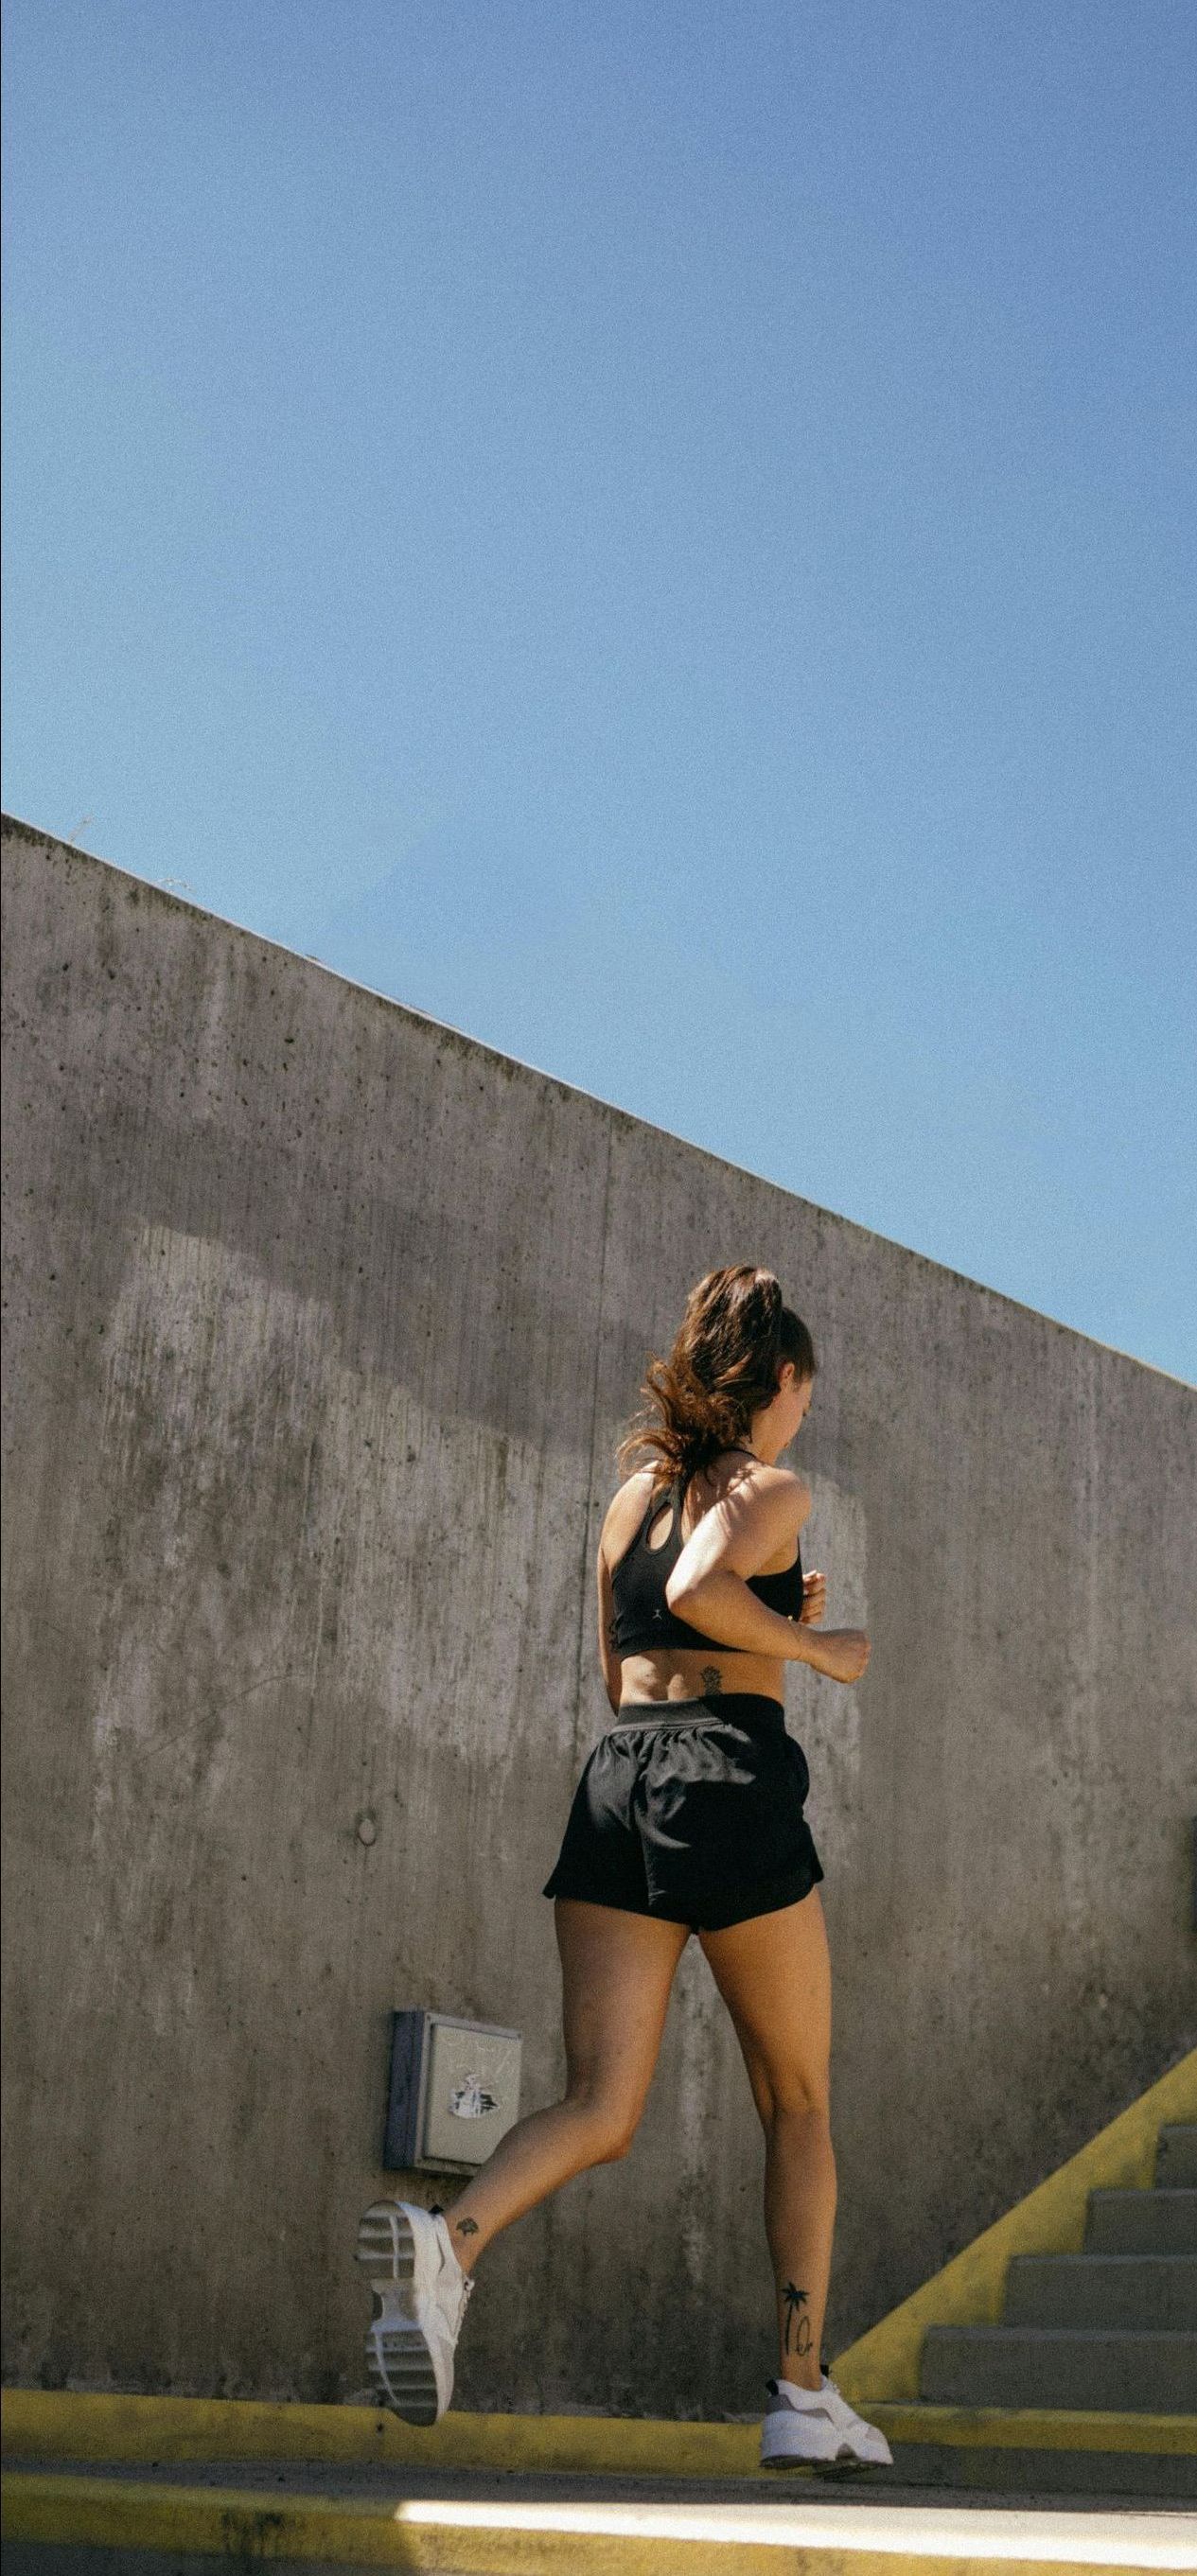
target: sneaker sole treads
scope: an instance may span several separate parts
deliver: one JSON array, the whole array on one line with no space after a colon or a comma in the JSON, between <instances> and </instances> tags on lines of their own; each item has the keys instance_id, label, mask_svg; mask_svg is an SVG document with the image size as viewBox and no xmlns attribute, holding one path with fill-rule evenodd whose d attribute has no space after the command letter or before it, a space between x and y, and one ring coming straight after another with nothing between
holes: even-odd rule
<instances>
[{"instance_id":1,"label":"sneaker sole treads","mask_svg":"<svg viewBox=\"0 0 1197 2576\"><path fill-rule=\"evenodd\" d=\"M412 2424L431 2425L439 2419L440 2398L432 2350L417 2317L415 2299L415 2244L409 2221L397 2205L374 2204L360 2220L355 2257L369 2278L375 2310L365 2338L365 2357L368 2376L382 2403Z\"/></svg>"},{"instance_id":2,"label":"sneaker sole treads","mask_svg":"<svg viewBox=\"0 0 1197 2576\"><path fill-rule=\"evenodd\" d=\"M856 2474L860 2471L883 2467L884 2462L859 2454L848 2444L842 2442L834 2452L822 2453L787 2450L760 2454L760 2467L764 2470L783 2472L795 2470L812 2469L826 2475Z\"/></svg>"},{"instance_id":3,"label":"sneaker sole treads","mask_svg":"<svg viewBox=\"0 0 1197 2576\"><path fill-rule=\"evenodd\" d=\"M855 2477L881 2467L880 2463L859 2459L854 2453L846 2452L827 2459L788 2454L762 2458L759 2464L762 2473L774 2475L796 2474L806 2471L828 2480Z\"/></svg>"}]
</instances>

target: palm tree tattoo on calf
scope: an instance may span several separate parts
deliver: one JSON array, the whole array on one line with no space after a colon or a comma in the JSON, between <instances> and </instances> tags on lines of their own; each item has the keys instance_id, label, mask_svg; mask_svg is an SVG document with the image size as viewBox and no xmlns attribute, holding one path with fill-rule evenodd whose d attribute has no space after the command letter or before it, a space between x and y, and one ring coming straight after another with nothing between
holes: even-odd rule
<instances>
[{"instance_id":1,"label":"palm tree tattoo on calf","mask_svg":"<svg viewBox=\"0 0 1197 2576\"><path fill-rule=\"evenodd\" d=\"M812 2340L809 2318L800 2312L808 2302L808 2294L787 2280L782 2294L786 2310L784 2340L784 2350L788 2353L791 2348L791 2330L794 2334L793 2350L800 2356L810 2352Z\"/></svg>"}]
</instances>

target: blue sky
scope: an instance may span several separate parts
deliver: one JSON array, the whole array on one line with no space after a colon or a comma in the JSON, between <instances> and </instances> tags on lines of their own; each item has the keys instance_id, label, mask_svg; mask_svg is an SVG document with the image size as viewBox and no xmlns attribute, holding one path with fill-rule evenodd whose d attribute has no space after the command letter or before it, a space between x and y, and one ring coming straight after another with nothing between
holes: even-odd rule
<instances>
[{"instance_id":1,"label":"blue sky","mask_svg":"<svg viewBox=\"0 0 1197 2576\"><path fill-rule=\"evenodd\" d=\"M7 0L6 808L489 1042L1159 1367L1197 1380L1194 365L1196 14L1191 0L691 0L560 0Z\"/></svg>"}]
</instances>

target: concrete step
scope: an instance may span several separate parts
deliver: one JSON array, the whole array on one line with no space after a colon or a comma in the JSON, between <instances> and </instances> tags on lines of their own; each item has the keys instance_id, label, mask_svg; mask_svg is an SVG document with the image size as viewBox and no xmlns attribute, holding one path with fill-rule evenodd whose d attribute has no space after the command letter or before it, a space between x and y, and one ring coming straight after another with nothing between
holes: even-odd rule
<instances>
[{"instance_id":1,"label":"concrete step","mask_svg":"<svg viewBox=\"0 0 1197 2576\"><path fill-rule=\"evenodd\" d=\"M5 2462L48 2476L70 2471L190 2487L263 2488L313 2496L386 2494L391 2501L489 2495L526 2503L571 2494L576 2500L721 2501L787 2496L805 2482L812 2495L828 2491L827 2480L811 2470L763 2480L759 2467L759 2419L714 2422L450 2413L434 2428L414 2428L367 2407L8 2389L0 2397ZM894 2453L893 2467L836 2474L834 2497L930 2502L939 2493L958 2503L1054 2501L1060 2509L1128 2497L1197 2505L1197 2415L1001 2406L977 2408L869 2399L860 2410L886 2434ZM87 2561L53 2570L46 2561L28 2576L87 2576ZM174 2563L174 2576L203 2576L203 2569ZM128 2576L151 2576L139 2557ZM4 2576L17 2576L6 2554Z\"/></svg>"},{"instance_id":2,"label":"concrete step","mask_svg":"<svg viewBox=\"0 0 1197 2576\"><path fill-rule=\"evenodd\" d=\"M1131 2332L1002 2326L932 2327L925 2332L920 2369L920 2396L927 2401L973 2406L1128 2409L1132 2411L1197 2412L1197 2334L1178 2332Z\"/></svg>"},{"instance_id":3,"label":"concrete step","mask_svg":"<svg viewBox=\"0 0 1197 2576\"><path fill-rule=\"evenodd\" d=\"M275 2568L387 2567L454 2576L780 2576L783 2569L838 2576L850 2565L864 2576L944 2576L945 2569L967 2569L970 2576L1066 2576L1066 2570L1179 2570L1197 2565L1197 2517L1181 2512L1038 2511L898 2499L844 2503L793 2495L785 2481L768 2501L719 2501L695 2494L669 2501L560 2497L523 2501L493 2494L450 2497L301 2489L293 2473L269 2483L220 2486L33 2471L4 2478L6 2567L18 2548L29 2576L80 2565L79 2551L115 2576L148 2551L165 2574L201 2553L247 2566L267 2557Z\"/></svg>"},{"instance_id":4,"label":"concrete step","mask_svg":"<svg viewBox=\"0 0 1197 2576\"><path fill-rule=\"evenodd\" d=\"M1197 2123L1191 2124L1168 2124L1161 2127L1158 2140L1155 2179L1155 2187L1197 2189Z\"/></svg>"},{"instance_id":5,"label":"concrete step","mask_svg":"<svg viewBox=\"0 0 1197 2576\"><path fill-rule=\"evenodd\" d=\"M1149 2189L1096 2189L1089 2193L1083 2251L1087 2254L1197 2255L1197 2189L1160 2187Z\"/></svg>"},{"instance_id":6,"label":"concrete step","mask_svg":"<svg viewBox=\"0 0 1197 2576\"><path fill-rule=\"evenodd\" d=\"M1086 2498L1107 2502L1119 2496L1138 2496L1160 2505L1169 2502L1197 2505L1197 2458L1178 2451L1102 2451L1067 2447L1068 2435L1062 2430L1060 2448L1020 2446L1010 2441L992 2445L977 2437L965 2443L905 2442L890 2435L894 2465L884 2476L925 2496L937 2491L964 2497L1056 2500L1063 2507L1078 2505ZM1158 2424L1164 2419L1146 2417L1143 2422Z\"/></svg>"},{"instance_id":7,"label":"concrete step","mask_svg":"<svg viewBox=\"0 0 1197 2576\"><path fill-rule=\"evenodd\" d=\"M1079 2254L1014 2256L1006 2272L1003 2325L1083 2329L1179 2331L1197 2332L1197 2256Z\"/></svg>"}]
</instances>

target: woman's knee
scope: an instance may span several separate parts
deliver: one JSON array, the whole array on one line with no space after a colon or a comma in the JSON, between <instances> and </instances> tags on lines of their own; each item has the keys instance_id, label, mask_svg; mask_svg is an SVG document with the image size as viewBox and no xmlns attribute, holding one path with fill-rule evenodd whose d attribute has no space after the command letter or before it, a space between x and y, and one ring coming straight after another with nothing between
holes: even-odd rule
<instances>
[{"instance_id":1,"label":"woman's knee","mask_svg":"<svg viewBox=\"0 0 1197 2576\"><path fill-rule=\"evenodd\" d=\"M814 2066L773 2064L759 2070L754 2089L763 2118L768 2126L776 2118L803 2119L830 2133L830 2090L827 2070Z\"/></svg>"},{"instance_id":2,"label":"woman's knee","mask_svg":"<svg viewBox=\"0 0 1197 2576\"><path fill-rule=\"evenodd\" d=\"M827 2077L816 2072L799 2074L785 2084L780 2096L781 2106L786 2111L820 2120L830 2126L830 2091Z\"/></svg>"},{"instance_id":3,"label":"woman's knee","mask_svg":"<svg viewBox=\"0 0 1197 2576\"><path fill-rule=\"evenodd\" d=\"M572 2113L583 2132L590 2162L620 2161L629 2152L639 2124L640 2108L635 2109L588 2094L572 2091L566 2093L564 2107Z\"/></svg>"}]
</instances>

